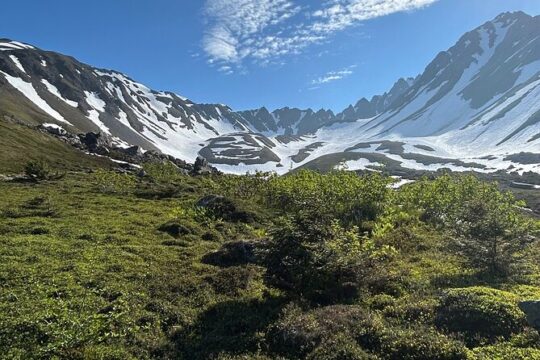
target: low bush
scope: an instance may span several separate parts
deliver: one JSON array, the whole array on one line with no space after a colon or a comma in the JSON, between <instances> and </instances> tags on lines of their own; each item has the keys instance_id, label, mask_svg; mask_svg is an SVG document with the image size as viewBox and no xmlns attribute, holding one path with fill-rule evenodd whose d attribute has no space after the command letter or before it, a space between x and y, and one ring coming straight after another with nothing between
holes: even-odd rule
<instances>
[{"instance_id":1,"label":"low bush","mask_svg":"<svg viewBox=\"0 0 540 360\"><path fill-rule=\"evenodd\" d=\"M290 305L284 311L281 319L272 325L267 333L267 341L272 351L283 356L295 358L304 358L309 354L315 351L322 351L322 349L316 350L324 341L337 341L336 337L332 340L332 336L339 336L341 341L358 344L353 348L363 347L367 349L379 348L380 340L384 330L384 324L379 317L357 306L350 306L340 305L324 307L304 313L298 306Z\"/></svg>"},{"instance_id":2,"label":"low bush","mask_svg":"<svg viewBox=\"0 0 540 360\"><path fill-rule=\"evenodd\" d=\"M236 266L250 264L254 264L259 262L260 256L261 244L254 241L237 241L226 243L218 250L205 255L203 258L203 262L212 265L224 267Z\"/></svg>"},{"instance_id":3,"label":"low bush","mask_svg":"<svg viewBox=\"0 0 540 360\"><path fill-rule=\"evenodd\" d=\"M33 181L56 180L60 179L65 175L58 172L53 172L47 164L42 161L30 161L25 164L24 172L27 177Z\"/></svg>"},{"instance_id":4,"label":"low bush","mask_svg":"<svg viewBox=\"0 0 540 360\"><path fill-rule=\"evenodd\" d=\"M336 220L330 224L322 223L310 216L298 216L284 218L273 230L266 261L269 277L272 283L295 294L299 295L316 303L325 304L341 302L348 302L358 297L362 288L366 289L378 282L386 280L384 264L394 255L394 250L387 246L377 246L373 239L359 234L359 228L344 229ZM377 288L381 288L383 284L375 284Z\"/></svg>"},{"instance_id":5,"label":"low bush","mask_svg":"<svg viewBox=\"0 0 540 360\"><path fill-rule=\"evenodd\" d=\"M466 359L467 351L463 344L455 340L451 339L428 328L411 328L409 329L387 329L382 339L379 351L384 359L406 360L461 360Z\"/></svg>"},{"instance_id":6,"label":"low bush","mask_svg":"<svg viewBox=\"0 0 540 360\"><path fill-rule=\"evenodd\" d=\"M236 267L230 267L222 269L216 274L206 277L205 279L213 288L218 293L231 296L238 296L244 291L248 290L254 280L261 277L260 274L260 270L254 266L238 266Z\"/></svg>"},{"instance_id":7,"label":"low bush","mask_svg":"<svg viewBox=\"0 0 540 360\"><path fill-rule=\"evenodd\" d=\"M307 357L308 360L375 360L377 357L365 351L351 338L342 334L337 334L321 342L321 344L312 351Z\"/></svg>"},{"instance_id":8,"label":"low bush","mask_svg":"<svg viewBox=\"0 0 540 360\"><path fill-rule=\"evenodd\" d=\"M469 288L453 289L446 291L437 310L436 322L439 327L451 332L459 333L464 336L469 344L475 344L482 340L494 340L499 337L509 338L513 334L523 330L525 323L525 316L517 305L517 297L510 293L494 289L481 287L473 287Z\"/></svg>"},{"instance_id":9,"label":"low bush","mask_svg":"<svg viewBox=\"0 0 540 360\"><path fill-rule=\"evenodd\" d=\"M470 354L468 358L470 360L540 360L540 349L536 348L518 348L504 343L502 344L475 348Z\"/></svg>"}]
</instances>

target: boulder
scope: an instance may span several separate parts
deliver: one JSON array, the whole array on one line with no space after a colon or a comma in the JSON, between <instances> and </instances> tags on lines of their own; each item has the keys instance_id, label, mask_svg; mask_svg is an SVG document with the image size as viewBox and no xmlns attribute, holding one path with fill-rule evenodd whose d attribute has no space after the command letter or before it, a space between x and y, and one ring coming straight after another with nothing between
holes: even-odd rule
<instances>
[{"instance_id":1,"label":"boulder","mask_svg":"<svg viewBox=\"0 0 540 360\"><path fill-rule=\"evenodd\" d=\"M523 301L519 303L519 307L526 315L527 320L528 324L540 332L540 300L536 301Z\"/></svg>"},{"instance_id":2,"label":"boulder","mask_svg":"<svg viewBox=\"0 0 540 360\"><path fill-rule=\"evenodd\" d=\"M143 153L142 149L138 146L130 146L132 147L124 148L117 148L117 151L119 151L129 156L135 157L139 157L143 155Z\"/></svg>"},{"instance_id":3,"label":"boulder","mask_svg":"<svg viewBox=\"0 0 540 360\"><path fill-rule=\"evenodd\" d=\"M112 146L112 140L107 136L101 133L96 133L91 132L79 135L82 144L87 148L90 153L96 153L101 155L105 155L109 153Z\"/></svg>"},{"instance_id":4,"label":"boulder","mask_svg":"<svg viewBox=\"0 0 540 360\"><path fill-rule=\"evenodd\" d=\"M63 136L67 135L67 131L65 129L58 125L52 124L40 124L38 128L53 135L59 136Z\"/></svg>"},{"instance_id":5,"label":"boulder","mask_svg":"<svg viewBox=\"0 0 540 360\"><path fill-rule=\"evenodd\" d=\"M210 174L215 172L215 168L211 167L208 162L204 157L200 156L198 156L193 166L193 168L192 173L195 175L199 175Z\"/></svg>"}]
</instances>

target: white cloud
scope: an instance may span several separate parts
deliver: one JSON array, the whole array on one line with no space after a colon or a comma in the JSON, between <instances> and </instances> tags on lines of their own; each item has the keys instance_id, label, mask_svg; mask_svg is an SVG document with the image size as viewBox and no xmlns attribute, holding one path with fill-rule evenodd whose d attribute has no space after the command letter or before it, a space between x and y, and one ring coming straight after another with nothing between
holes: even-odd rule
<instances>
[{"instance_id":1,"label":"white cloud","mask_svg":"<svg viewBox=\"0 0 540 360\"><path fill-rule=\"evenodd\" d=\"M335 81L340 80L349 76L353 74L354 73L353 69L357 66L353 65L338 71L332 71L327 73L323 76L319 77L311 82L311 85L320 85Z\"/></svg>"},{"instance_id":2,"label":"white cloud","mask_svg":"<svg viewBox=\"0 0 540 360\"><path fill-rule=\"evenodd\" d=\"M297 54L310 45L325 41L335 33L356 25L364 21L398 12L410 11L430 5L439 0L332 0L324 1L312 8L303 8L294 0L207 0L204 10L205 18L208 27L203 39L203 48L211 63L240 66L245 59L261 64L266 64L284 55Z\"/></svg>"}]
</instances>

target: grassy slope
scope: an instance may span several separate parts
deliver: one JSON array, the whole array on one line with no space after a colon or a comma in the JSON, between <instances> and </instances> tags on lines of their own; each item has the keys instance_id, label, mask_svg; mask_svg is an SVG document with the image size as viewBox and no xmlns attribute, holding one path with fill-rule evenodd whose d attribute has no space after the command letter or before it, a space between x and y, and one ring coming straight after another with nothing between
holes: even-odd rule
<instances>
[{"instance_id":1,"label":"grassy slope","mask_svg":"<svg viewBox=\"0 0 540 360\"><path fill-rule=\"evenodd\" d=\"M245 286L227 283L220 268L200 263L201 256L220 247L220 241L202 241L201 236L217 225L190 224L193 234L176 240L168 234L157 231L159 226L171 218L171 210L183 204L190 204L205 192L198 181L189 179L182 185L185 190L174 200L146 200L131 196L104 195L95 189L87 175L70 175L61 181L33 185L0 183L0 193L5 194L0 205L0 211L15 210L18 214L5 213L0 219L0 341L10 339L10 356L49 356L55 354L86 357L98 354L118 354L118 358L128 358L129 350L139 357L158 356L164 352L178 353L202 351L195 340L186 344L188 350L178 349L174 336L197 334L197 319L216 306L224 311L244 302L257 301L263 297L260 270L252 270L254 281ZM243 224L227 224L219 227L224 240L254 237L251 229ZM32 209L25 208L24 203L37 197L45 197L47 202ZM52 344L48 350L36 345L45 333ZM227 294L220 294L215 288L221 289ZM54 214L43 213L53 209Z\"/></svg>"},{"instance_id":2,"label":"grassy slope","mask_svg":"<svg viewBox=\"0 0 540 360\"><path fill-rule=\"evenodd\" d=\"M0 349L8 359L58 356L66 358L159 358L206 359L221 352L254 353L264 345L263 334L286 304L276 289L269 288L263 283L264 269L252 266L225 268L204 264L201 260L204 255L219 248L226 241L255 238L259 233L250 226L213 220L204 223L192 220L183 223L191 229L191 234L176 239L156 229L171 218L173 209L190 207L199 197L213 192L210 181L187 177L176 186L181 190L174 199L146 200L132 194L118 195L100 193L94 184L93 175L71 174L61 181L33 184L0 183L0 193L5 194L0 203L0 336ZM393 271L404 279L404 286L396 303L397 309L384 314L389 320L409 324L408 318L400 318L400 305L432 303L442 289L478 284L478 280L460 259L443 252L439 235L427 232L423 237L406 241ZM488 283L520 294L523 298L540 296L540 279L534 277L521 280L530 285ZM210 241L204 239L207 232L219 233ZM262 218L270 220L270 216L260 209ZM45 198L41 204L35 198Z\"/></svg>"},{"instance_id":3,"label":"grassy slope","mask_svg":"<svg viewBox=\"0 0 540 360\"><path fill-rule=\"evenodd\" d=\"M64 143L53 137L26 126L9 123L0 119L0 173L4 174L8 173L18 173L22 171L26 162L30 160L42 160L48 163L53 167L65 170L81 170L87 168L110 166L110 162L104 159L87 155L69 145Z\"/></svg>"}]
</instances>

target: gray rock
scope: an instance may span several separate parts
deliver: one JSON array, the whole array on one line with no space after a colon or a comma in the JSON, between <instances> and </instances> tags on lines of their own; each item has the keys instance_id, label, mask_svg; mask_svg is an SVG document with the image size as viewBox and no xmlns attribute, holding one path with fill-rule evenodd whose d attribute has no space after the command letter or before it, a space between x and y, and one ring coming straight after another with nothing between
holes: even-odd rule
<instances>
[{"instance_id":1,"label":"gray rock","mask_svg":"<svg viewBox=\"0 0 540 360\"><path fill-rule=\"evenodd\" d=\"M524 301L519 303L519 308L526 314L529 325L536 329L536 330L540 331L540 300L535 301Z\"/></svg>"},{"instance_id":2,"label":"gray rock","mask_svg":"<svg viewBox=\"0 0 540 360\"><path fill-rule=\"evenodd\" d=\"M85 134L79 135L82 144L86 146L88 150L92 153L96 153L101 155L105 155L109 153L112 147L112 143L111 139L107 136L101 133L96 133L90 132Z\"/></svg>"},{"instance_id":3,"label":"gray rock","mask_svg":"<svg viewBox=\"0 0 540 360\"><path fill-rule=\"evenodd\" d=\"M63 136L67 135L67 131L61 127L59 126L55 126L43 124L40 124L38 128L53 135L59 136Z\"/></svg>"},{"instance_id":4,"label":"gray rock","mask_svg":"<svg viewBox=\"0 0 540 360\"><path fill-rule=\"evenodd\" d=\"M192 174L197 175L210 174L214 172L214 168L209 165L208 161L204 157L200 156L198 156L193 166Z\"/></svg>"}]
</instances>

